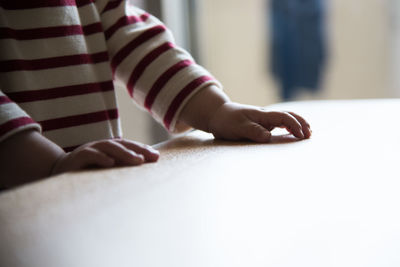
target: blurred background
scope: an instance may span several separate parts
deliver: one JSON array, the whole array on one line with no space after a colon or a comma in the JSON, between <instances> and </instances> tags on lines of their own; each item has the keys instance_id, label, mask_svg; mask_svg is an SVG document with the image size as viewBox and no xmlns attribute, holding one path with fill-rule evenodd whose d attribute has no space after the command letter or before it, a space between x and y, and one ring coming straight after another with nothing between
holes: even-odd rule
<instances>
[{"instance_id":1,"label":"blurred background","mask_svg":"<svg viewBox=\"0 0 400 267\"><path fill-rule=\"evenodd\" d=\"M400 0L250 0L246 1L234 0L131 0L132 4L139 6L162 20L172 31L178 44L191 52L197 62L203 65L224 85L224 89L231 99L242 103L263 106L285 101L300 101L307 100L385 98L400 97ZM124 137L150 144L158 143L169 137L163 128L155 123L147 113L137 108L130 100L124 89L118 91L118 96L124 134Z\"/></svg>"}]
</instances>

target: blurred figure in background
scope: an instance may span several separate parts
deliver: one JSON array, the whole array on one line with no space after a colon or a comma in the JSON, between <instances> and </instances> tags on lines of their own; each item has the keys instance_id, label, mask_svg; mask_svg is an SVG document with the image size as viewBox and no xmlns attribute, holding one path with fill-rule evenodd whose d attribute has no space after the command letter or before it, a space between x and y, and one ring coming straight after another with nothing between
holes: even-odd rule
<instances>
[{"instance_id":1,"label":"blurred figure in background","mask_svg":"<svg viewBox=\"0 0 400 267\"><path fill-rule=\"evenodd\" d=\"M285 101L294 99L298 94L300 89L306 89L314 92L320 88L321 82L323 75L326 58L325 25L325 0L270 0L270 4L269 8L271 23L271 63L272 73L280 85L281 89L281 98Z\"/></svg>"}]
</instances>

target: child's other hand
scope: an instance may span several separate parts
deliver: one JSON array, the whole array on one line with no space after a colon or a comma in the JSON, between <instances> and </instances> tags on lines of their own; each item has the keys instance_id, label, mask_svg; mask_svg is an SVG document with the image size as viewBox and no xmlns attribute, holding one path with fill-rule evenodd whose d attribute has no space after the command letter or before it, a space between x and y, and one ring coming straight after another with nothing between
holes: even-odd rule
<instances>
[{"instance_id":1,"label":"child's other hand","mask_svg":"<svg viewBox=\"0 0 400 267\"><path fill-rule=\"evenodd\" d=\"M52 171L52 175L70 171L82 169L93 166L107 168L115 166L131 166L140 165L146 162L154 162L158 160L159 156L159 152L155 150L151 147L140 143L122 139L112 139L110 140L104 140L92 142L81 146L69 153L63 155L55 164Z\"/></svg>"},{"instance_id":2,"label":"child's other hand","mask_svg":"<svg viewBox=\"0 0 400 267\"><path fill-rule=\"evenodd\" d=\"M286 128L291 134L300 139L305 139L310 138L311 134L310 125L300 116L291 112L286 112L266 111L260 108L229 102L228 102L219 107L218 109L209 121L208 130L217 138L232 140L237 140L246 139L262 143L270 141L271 135L270 131L276 127Z\"/></svg>"}]
</instances>

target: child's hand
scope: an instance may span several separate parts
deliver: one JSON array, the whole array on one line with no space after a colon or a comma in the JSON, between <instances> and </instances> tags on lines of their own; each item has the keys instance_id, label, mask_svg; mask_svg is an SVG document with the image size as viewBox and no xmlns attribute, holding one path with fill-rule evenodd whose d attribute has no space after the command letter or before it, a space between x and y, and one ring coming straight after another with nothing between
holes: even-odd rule
<instances>
[{"instance_id":1,"label":"child's hand","mask_svg":"<svg viewBox=\"0 0 400 267\"><path fill-rule=\"evenodd\" d=\"M310 126L303 118L296 114L291 112L278 112L266 111L256 107L227 102L219 107L209 121L208 130L211 133L217 138L232 140L246 139L261 143L270 141L271 135L270 131L276 127L286 128L291 134L300 139L308 139L311 135Z\"/></svg>"},{"instance_id":2,"label":"child's hand","mask_svg":"<svg viewBox=\"0 0 400 267\"><path fill-rule=\"evenodd\" d=\"M70 153L64 154L60 158L55 164L52 171L52 175L75 170L83 169L92 166L108 168L115 166L131 166L140 165L146 162L154 162L158 160L159 156L159 152L148 146L140 143L122 139L114 139L112 140L103 140L89 143L79 147Z\"/></svg>"},{"instance_id":3,"label":"child's hand","mask_svg":"<svg viewBox=\"0 0 400 267\"><path fill-rule=\"evenodd\" d=\"M97 141L80 146L71 153L66 153L57 145L35 130L26 130L15 134L0 143L0 183L0 187L12 188L12 187L64 172L82 169L92 166L103 167L110 167L124 165L126 166L139 165L145 162L153 162L158 160L159 156L159 152L148 146L127 140L117 139Z\"/></svg>"},{"instance_id":4,"label":"child's hand","mask_svg":"<svg viewBox=\"0 0 400 267\"><path fill-rule=\"evenodd\" d=\"M237 140L246 139L262 143L270 141L271 135L270 131L276 127L286 128L291 134L300 139L310 138L311 132L309 124L300 116L291 112L278 112L266 111L261 108L231 102L227 96L219 89L215 86L211 85L203 89L193 96L182 111L180 117L181 122L194 128L209 132L217 138L232 140Z\"/></svg>"}]
</instances>

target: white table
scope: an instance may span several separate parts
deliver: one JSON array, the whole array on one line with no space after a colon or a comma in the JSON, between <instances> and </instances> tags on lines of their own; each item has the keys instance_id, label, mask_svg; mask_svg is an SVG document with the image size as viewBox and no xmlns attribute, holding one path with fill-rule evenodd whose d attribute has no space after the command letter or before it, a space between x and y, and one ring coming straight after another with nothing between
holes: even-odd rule
<instances>
[{"instance_id":1,"label":"white table","mask_svg":"<svg viewBox=\"0 0 400 267\"><path fill-rule=\"evenodd\" d=\"M313 267L400 266L400 117L400 100L359 100L361 101L302 102L277 105L277 109L292 110L305 116L312 124L313 135L310 140L296 141L289 136L276 136L270 144L235 143L213 140L212 136L198 132L158 145L162 156L158 163L132 168L124 168L68 174L31 184L0 194L0 267L133 267L167 267L302 266Z\"/></svg>"}]
</instances>

